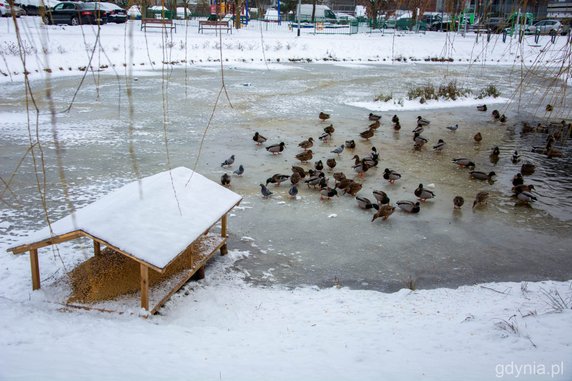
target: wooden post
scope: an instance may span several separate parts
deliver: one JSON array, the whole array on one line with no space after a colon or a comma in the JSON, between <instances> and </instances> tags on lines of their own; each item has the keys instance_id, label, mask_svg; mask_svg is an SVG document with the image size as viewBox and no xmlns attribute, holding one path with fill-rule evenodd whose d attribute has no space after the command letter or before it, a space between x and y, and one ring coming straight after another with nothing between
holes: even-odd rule
<instances>
[{"instance_id":1,"label":"wooden post","mask_svg":"<svg viewBox=\"0 0 572 381\"><path fill-rule=\"evenodd\" d=\"M148 268L145 264L140 264L141 284L141 308L145 309L145 310L149 311L149 285Z\"/></svg>"},{"instance_id":2,"label":"wooden post","mask_svg":"<svg viewBox=\"0 0 572 381\"><path fill-rule=\"evenodd\" d=\"M227 214L224 214L221 220L221 237L226 238L227 236ZM222 246L221 247L220 251L223 256L227 254L228 252L227 246L225 241L225 244Z\"/></svg>"},{"instance_id":3,"label":"wooden post","mask_svg":"<svg viewBox=\"0 0 572 381\"><path fill-rule=\"evenodd\" d=\"M38 258L38 250L36 249L31 249L30 252L31 273L32 277L32 286L33 290L41 289L39 288L41 287L40 282L39 263Z\"/></svg>"},{"instance_id":4,"label":"wooden post","mask_svg":"<svg viewBox=\"0 0 572 381\"><path fill-rule=\"evenodd\" d=\"M204 265L200 267L193 275L191 279L194 280L200 280L205 278L205 267Z\"/></svg>"},{"instance_id":5,"label":"wooden post","mask_svg":"<svg viewBox=\"0 0 572 381\"><path fill-rule=\"evenodd\" d=\"M94 245L94 255L97 256L101 255L101 246L100 242L96 241L93 241Z\"/></svg>"}]
</instances>

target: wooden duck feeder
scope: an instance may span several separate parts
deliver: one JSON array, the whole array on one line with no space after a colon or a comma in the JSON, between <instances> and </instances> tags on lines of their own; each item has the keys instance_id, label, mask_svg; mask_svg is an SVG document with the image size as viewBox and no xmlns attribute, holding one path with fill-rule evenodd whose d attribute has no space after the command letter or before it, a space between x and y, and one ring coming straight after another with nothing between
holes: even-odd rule
<instances>
[{"instance_id":1,"label":"wooden duck feeder","mask_svg":"<svg viewBox=\"0 0 572 381\"><path fill-rule=\"evenodd\" d=\"M205 263L219 250L223 256L227 253L227 235L228 213L243 200L241 196L187 168L179 167L128 184L93 203L59 220L27 237L25 242L7 250L15 254L30 253L30 257L33 291L41 288L41 282L38 249L83 237L92 239L95 256L102 256L102 245L138 263L140 268L140 306L151 314L155 314L164 303L191 278L204 278ZM189 250L197 240L202 240L201 251L192 254L190 266L176 276L169 289L161 295L150 290L149 269L162 274L176 260ZM210 229L220 221L220 235L209 233ZM154 299L150 306L150 293Z\"/></svg>"}]
</instances>

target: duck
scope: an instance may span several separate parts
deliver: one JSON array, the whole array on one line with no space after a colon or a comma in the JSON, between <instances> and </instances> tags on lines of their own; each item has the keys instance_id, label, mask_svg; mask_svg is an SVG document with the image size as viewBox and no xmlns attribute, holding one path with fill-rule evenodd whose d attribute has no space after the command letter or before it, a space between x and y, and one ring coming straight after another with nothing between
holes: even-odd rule
<instances>
[{"instance_id":1,"label":"duck","mask_svg":"<svg viewBox=\"0 0 572 381\"><path fill-rule=\"evenodd\" d=\"M312 137L311 137L306 140L305 140L297 145L305 150L306 150L312 147L314 141Z\"/></svg>"},{"instance_id":2,"label":"duck","mask_svg":"<svg viewBox=\"0 0 572 381\"><path fill-rule=\"evenodd\" d=\"M259 132L255 132L254 137L253 135L253 140L255 141L257 145L260 145L266 142L267 140L267 138L259 134Z\"/></svg>"},{"instance_id":3,"label":"duck","mask_svg":"<svg viewBox=\"0 0 572 381\"><path fill-rule=\"evenodd\" d=\"M464 198L461 196L455 196L453 199L454 210L455 209L460 209L464 204Z\"/></svg>"},{"instance_id":4,"label":"duck","mask_svg":"<svg viewBox=\"0 0 572 381\"><path fill-rule=\"evenodd\" d=\"M564 154L559 150L555 148L551 148L549 149L548 149L546 154L548 158L557 158L564 157Z\"/></svg>"},{"instance_id":5,"label":"duck","mask_svg":"<svg viewBox=\"0 0 572 381\"><path fill-rule=\"evenodd\" d=\"M459 166L459 167L463 168L467 167L466 168L472 169L475 168L475 163L469 159L467 158L456 158L451 161Z\"/></svg>"},{"instance_id":6,"label":"duck","mask_svg":"<svg viewBox=\"0 0 572 381\"><path fill-rule=\"evenodd\" d=\"M499 119L500 122L502 123L506 123L507 119L508 118L504 115L506 114L502 114Z\"/></svg>"},{"instance_id":7,"label":"duck","mask_svg":"<svg viewBox=\"0 0 572 381\"><path fill-rule=\"evenodd\" d=\"M530 133L535 131L535 128L528 123L529 122L524 121L523 123L522 132L524 134ZM539 124L540 126L540 123Z\"/></svg>"},{"instance_id":8,"label":"duck","mask_svg":"<svg viewBox=\"0 0 572 381\"><path fill-rule=\"evenodd\" d=\"M373 129L369 129L360 133L360 136L364 139L368 140L372 137L374 136L374 131Z\"/></svg>"},{"instance_id":9,"label":"duck","mask_svg":"<svg viewBox=\"0 0 572 381\"><path fill-rule=\"evenodd\" d=\"M305 170L301 167L297 166L292 166L291 168L293 173L298 173L300 177L301 178L305 178L307 174Z\"/></svg>"},{"instance_id":10,"label":"duck","mask_svg":"<svg viewBox=\"0 0 572 381\"><path fill-rule=\"evenodd\" d=\"M381 125L380 121L378 120L372 123L367 127L370 129L377 130Z\"/></svg>"},{"instance_id":11,"label":"duck","mask_svg":"<svg viewBox=\"0 0 572 381\"><path fill-rule=\"evenodd\" d=\"M319 119L322 121L326 121L324 120L330 119L330 114L322 112L319 113Z\"/></svg>"},{"instance_id":12,"label":"duck","mask_svg":"<svg viewBox=\"0 0 572 381\"><path fill-rule=\"evenodd\" d=\"M322 160L319 160L314 163L315 170L316 169L318 171L322 171L324 167L323 164Z\"/></svg>"},{"instance_id":13,"label":"duck","mask_svg":"<svg viewBox=\"0 0 572 381\"><path fill-rule=\"evenodd\" d=\"M395 123L394 123L393 127L396 132L400 130L401 128L400 122L398 121Z\"/></svg>"},{"instance_id":14,"label":"duck","mask_svg":"<svg viewBox=\"0 0 572 381\"><path fill-rule=\"evenodd\" d=\"M396 115L395 114L392 118L392 123L399 123L399 117Z\"/></svg>"},{"instance_id":15,"label":"duck","mask_svg":"<svg viewBox=\"0 0 572 381\"><path fill-rule=\"evenodd\" d=\"M326 160L326 164L329 169L332 170L336 167L337 163L335 159L334 158L330 158Z\"/></svg>"},{"instance_id":16,"label":"duck","mask_svg":"<svg viewBox=\"0 0 572 381\"><path fill-rule=\"evenodd\" d=\"M495 110L492 111L492 114L493 118L497 120L500 119L500 115L499 111L495 109Z\"/></svg>"},{"instance_id":17,"label":"duck","mask_svg":"<svg viewBox=\"0 0 572 381\"><path fill-rule=\"evenodd\" d=\"M355 149L356 145L355 141L353 140L346 140L344 145L345 145L346 148L351 149Z\"/></svg>"},{"instance_id":18,"label":"duck","mask_svg":"<svg viewBox=\"0 0 572 381\"><path fill-rule=\"evenodd\" d=\"M351 182L344 190L345 194L350 194L350 195L355 197L358 192L363 188L362 184L355 182Z\"/></svg>"},{"instance_id":19,"label":"duck","mask_svg":"<svg viewBox=\"0 0 572 381\"><path fill-rule=\"evenodd\" d=\"M350 185L350 184L354 183L354 181L353 179L343 178L345 179L337 180L335 187L337 188L345 191Z\"/></svg>"},{"instance_id":20,"label":"duck","mask_svg":"<svg viewBox=\"0 0 572 381\"><path fill-rule=\"evenodd\" d=\"M481 142L483 138L482 139L482 134L479 132L477 132L474 136L473 138L475 142L479 143Z\"/></svg>"},{"instance_id":21,"label":"duck","mask_svg":"<svg viewBox=\"0 0 572 381\"><path fill-rule=\"evenodd\" d=\"M553 110L553 106L551 104L547 104L545 108L546 112L552 112Z\"/></svg>"},{"instance_id":22,"label":"duck","mask_svg":"<svg viewBox=\"0 0 572 381\"><path fill-rule=\"evenodd\" d=\"M358 158L357 155L354 157L357 157L356 162L357 163L352 166L352 168L358 175L358 177L363 177L369 168L369 165L367 164L365 159L363 159L359 160L359 156Z\"/></svg>"},{"instance_id":23,"label":"duck","mask_svg":"<svg viewBox=\"0 0 572 381\"><path fill-rule=\"evenodd\" d=\"M521 173L519 172L513 177L512 182L513 187L516 187L520 185L524 184L524 179Z\"/></svg>"},{"instance_id":24,"label":"duck","mask_svg":"<svg viewBox=\"0 0 572 381\"><path fill-rule=\"evenodd\" d=\"M240 167L234 171L233 170L233 174L237 175L238 176L242 176L244 172L244 167L242 164L238 166Z\"/></svg>"},{"instance_id":25,"label":"duck","mask_svg":"<svg viewBox=\"0 0 572 381\"><path fill-rule=\"evenodd\" d=\"M445 127L450 131L455 132L459 127L458 123L457 125L456 123L453 127L453 125Z\"/></svg>"},{"instance_id":26,"label":"duck","mask_svg":"<svg viewBox=\"0 0 572 381\"><path fill-rule=\"evenodd\" d=\"M527 192L531 193L531 192L535 190L535 186L532 184L520 184L513 187L513 193L518 194L518 193Z\"/></svg>"},{"instance_id":27,"label":"duck","mask_svg":"<svg viewBox=\"0 0 572 381\"><path fill-rule=\"evenodd\" d=\"M492 181L492 178L497 175L496 174L494 171L489 172L488 174L484 172L480 171L471 171L470 173L470 177L474 179L481 180Z\"/></svg>"},{"instance_id":28,"label":"duck","mask_svg":"<svg viewBox=\"0 0 572 381\"><path fill-rule=\"evenodd\" d=\"M417 133L416 133L413 138L414 142L414 149L418 150L422 148L424 145L424 144L428 143L428 139L427 139L419 134Z\"/></svg>"},{"instance_id":29,"label":"duck","mask_svg":"<svg viewBox=\"0 0 572 381\"><path fill-rule=\"evenodd\" d=\"M487 204L488 203L489 193L485 191L481 191L476 194L475 199L473 203L473 209L477 207L478 206L483 206Z\"/></svg>"},{"instance_id":30,"label":"duck","mask_svg":"<svg viewBox=\"0 0 572 381\"><path fill-rule=\"evenodd\" d=\"M296 198L296 197L298 193L298 189L296 184L292 184L292 185L289 190L288 193L291 198Z\"/></svg>"},{"instance_id":31,"label":"duck","mask_svg":"<svg viewBox=\"0 0 572 381\"><path fill-rule=\"evenodd\" d=\"M334 187L333 189L329 187L325 186L327 187L322 187L320 191L320 198L321 200L325 199L328 200L335 196L338 196L338 193L336 189Z\"/></svg>"},{"instance_id":32,"label":"duck","mask_svg":"<svg viewBox=\"0 0 572 381\"><path fill-rule=\"evenodd\" d=\"M231 155L231 156L222 163L221 162L221 167L231 167L235 160L235 156L233 155Z\"/></svg>"},{"instance_id":33,"label":"duck","mask_svg":"<svg viewBox=\"0 0 572 381\"><path fill-rule=\"evenodd\" d=\"M446 144L443 139L439 139L437 144L433 146L433 150L436 152L443 152L441 151L445 148Z\"/></svg>"},{"instance_id":34,"label":"duck","mask_svg":"<svg viewBox=\"0 0 572 381\"><path fill-rule=\"evenodd\" d=\"M395 207L394 207L390 205L381 205L378 210L373 216L371 222L375 221L378 218L382 218L382 220L387 220L391 214L395 211Z\"/></svg>"},{"instance_id":35,"label":"duck","mask_svg":"<svg viewBox=\"0 0 572 381\"><path fill-rule=\"evenodd\" d=\"M418 201L416 202L405 200L401 200L396 202L396 205L402 210L408 213L418 213L420 210L420 204Z\"/></svg>"},{"instance_id":36,"label":"duck","mask_svg":"<svg viewBox=\"0 0 572 381\"><path fill-rule=\"evenodd\" d=\"M531 175L534 173L535 169L535 165L529 162L527 162L523 164L522 163L521 170L522 175L527 175L525 176Z\"/></svg>"},{"instance_id":37,"label":"duck","mask_svg":"<svg viewBox=\"0 0 572 381\"><path fill-rule=\"evenodd\" d=\"M376 147L374 146L372 146L370 154L366 157L373 160L378 161L379 159L379 154Z\"/></svg>"},{"instance_id":38,"label":"duck","mask_svg":"<svg viewBox=\"0 0 572 381\"><path fill-rule=\"evenodd\" d=\"M283 142L278 143L280 144L274 144L267 147L266 148L267 151L272 153L273 155L275 154L279 154L284 151L285 145L285 143Z\"/></svg>"},{"instance_id":39,"label":"duck","mask_svg":"<svg viewBox=\"0 0 572 381\"><path fill-rule=\"evenodd\" d=\"M537 199L532 193L525 191L518 193L517 196L516 196L520 203L529 204L534 202L538 200Z\"/></svg>"},{"instance_id":40,"label":"duck","mask_svg":"<svg viewBox=\"0 0 572 381\"><path fill-rule=\"evenodd\" d=\"M273 194L264 184L260 184L261 189L261 193L263 197L264 198L268 198Z\"/></svg>"},{"instance_id":41,"label":"duck","mask_svg":"<svg viewBox=\"0 0 572 381\"><path fill-rule=\"evenodd\" d=\"M416 188L414 192L415 196L419 198L421 201L425 201L429 199L433 198L437 195L434 192L423 187L423 184L420 183L418 187Z\"/></svg>"},{"instance_id":42,"label":"duck","mask_svg":"<svg viewBox=\"0 0 572 381\"><path fill-rule=\"evenodd\" d=\"M515 150L511 158L511 160L513 164L517 164L520 160L520 156L516 150Z\"/></svg>"},{"instance_id":43,"label":"duck","mask_svg":"<svg viewBox=\"0 0 572 381\"><path fill-rule=\"evenodd\" d=\"M315 175L310 177L306 180L304 182L308 185L308 189L311 186L315 187L319 185L322 179L326 177L325 176L324 173L320 172Z\"/></svg>"},{"instance_id":44,"label":"duck","mask_svg":"<svg viewBox=\"0 0 572 381\"><path fill-rule=\"evenodd\" d=\"M275 184L275 186L280 186L281 183L287 181L290 177L289 175L277 174L279 173L275 174L271 177L266 180L266 185L268 185L270 183Z\"/></svg>"},{"instance_id":45,"label":"duck","mask_svg":"<svg viewBox=\"0 0 572 381\"><path fill-rule=\"evenodd\" d=\"M297 185L301 179L301 175L297 172L293 172L291 176L290 177L290 181L292 185Z\"/></svg>"},{"instance_id":46,"label":"duck","mask_svg":"<svg viewBox=\"0 0 572 381\"><path fill-rule=\"evenodd\" d=\"M371 121L378 121L380 120L382 116L381 115L377 115L372 113L369 113L368 119Z\"/></svg>"},{"instance_id":47,"label":"duck","mask_svg":"<svg viewBox=\"0 0 572 381\"><path fill-rule=\"evenodd\" d=\"M358 206L362 209L368 210L373 208L374 209L379 210L379 205L371 202L368 198L361 196L356 196L355 199L357 200Z\"/></svg>"},{"instance_id":48,"label":"duck","mask_svg":"<svg viewBox=\"0 0 572 381\"><path fill-rule=\"evenodd\" d=\"M424 127L422 125L418 125L414 130L411 131L415 134L420 134L424 131Z\"/></svg>"},{"instance_id":49,"label":"duck","mask_svg":"<svg viewBox=\"0 0 572 381\"><path fill-rule=\"evenodd\" d=\"M338 155L338 156L344 151L345 145L343 144L341 145L340 146L335 148L335 149L329 152L334 153ZM354 145L355 147L355 142Z\"/></svg>"},{"instance_id":50,"label":"duck","mask_svg":"<svg viewBox=\"0 0 572 381\"><path fill-rule=\"evenodd\" d=\"M331 134L327 132L324 132L323 134L319 136L319 141L320 139L323 143L327 143L331 138Z\"/></svg>"},{"instance_id":51,"label":"duck","mask_svg":"<svg viewBox=\"0 0 572 381\"><path fill-rule=\"evenodd\" d=\"M390 202L390 198L388 196L386 192L379 190L375 190L374 189L373 194L378 203L384 205L384 204L388 204Z\"/></svg>"},{"instance_id":52,"label":"duck","mask_svg":"<svg viewBox=\"0 0 572 381\"><path fill-rule=\"evenodd\" d=\"M429 125L430 123L430 121L426 119L421 116L418 116L417 119L417 125L424 125L422 126Z\"/></svg>"},{"instance_id":53,"label":"duck","mask_svg":"<svg viewBox=\"0 0 572 381\"><path fill-rule=\"evenodd\" d=\"M333 175L333 176L336 181L340 181L346 179L346 175L342 172L335 172Z\"/></svg>"},{"instance_id":54,"label":"duck","mask_svg":"<svg viewBox=\"0 0 572 381\"><path fill-rule=\"evenodd\" d=\"M484 105L478 105L477 108L478 111L486 112L487 110L487 108L486 104Z\"/></svg>"},{"instance_id":55,"label":"duck","mask_svg":"<svg viewBox=\"0 0 572 381\"><path fill-rule=\"evenodd\" d=\"M302 162L307 162L313 158L313 153L311 149L304 151L296 155L295 157Z\"/></svg>"},{"instance_id":56,"label":"duck","mask_svg":"<svg viewBox=\"0 0 572 381\"><path fill-rule=\"evenodd\" d=\"M335 127L334 129L333 124L330 124L330 125L326 127L323 129L325 133L327 133L331 135L332 134L335 132Z\"/></svg>"},{"instance_id":57,"label":"duck","mask_svg":"<svg viewBox=\"0 0 572 381\"><path fill-rule=\"evenodd\" d=\"M231 182L231 177L228 173L224 173L221 177L221 184L224 186L229 187Z\"/></svg>"},{"instance_id":58,"label":"duck","mask_svg":"<svg viewBox=\"0 0 572 381\"><path fill-rule=\"evenodd\" d=\"M500 151L498 147L494 147L494 148L490 155L489 154L489 158L492 164L497 164L499 160Z\"/></svg>"},{"instance_id":59,"label":"duck","mask_svg":"<svg viewBox=\"0 0 572 381\"><path fill-rule=\"evenodd\" d=\"M383 177L385 180L389 181L390 184L394 184L395 182L401 178L401 174L400 174L395 171L385 168L384 172Z\"/></svg>"}]
</instances>

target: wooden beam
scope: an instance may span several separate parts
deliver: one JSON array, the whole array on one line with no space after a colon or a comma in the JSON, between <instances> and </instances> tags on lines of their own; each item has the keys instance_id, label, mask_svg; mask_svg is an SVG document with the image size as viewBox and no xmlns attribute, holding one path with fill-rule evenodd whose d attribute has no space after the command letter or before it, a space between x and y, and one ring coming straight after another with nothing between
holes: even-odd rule
<instances>
[{"instance_id":1,"label":"wooden beam","mask_svg":"<svg viewBox=\"0 0 572 381\"><path fill-rule=\"evenodd\" d=\"M227 233L228 213L226 213L222 216L221 223L221 237L225 238L226 240L227 234ZM228 252L227 246L225 241L225 244L222 246L220 251L223 256L227 254Z\"/></svg>"},{"instance_id":2,"label":"wooden beam","mask_svg":"<svg viewBox=\"0 0 572 381\"><path fill-rule=\"evenodd\" d=\"M101 255L101 246L100 242L94 240L93 242L94 246L94 255L97 256Z\"/></svg>"},{"instance_id":3,"label":"wooden beam","mask_svg":"<svg viewBox=\"0 0 572 381\"><path fill-rule=\"evenodd\" d=\"M79 230L52 237L35 243L23 245L16 247L8 249L10 251L14 254L21 254L31 250L53 245L75 239L81 237L83 234L83 232Z\"/></svg>"},{"instance_id":4,"label":"wooden beam","mask_svg":"<svg viewBox=\"0 0 572 381\"><path fill-rule=\"evenodd\" d=\"M141 308L142 308L148 311L149 309L149 283L148 268L145 264L140 264L141 284Z\"/></svg>"},{"instance_id":5,"label":"wooden beam","mask_svg":"<svg viewBox=\"0 0 572 381\"><path fill-rule=\"evenodd\" d=\"M40 281L39 263L38 258L38 250L33 248L30 252L31 273L32 277L32 289L35 290L40 289L41 286Z\"/></svg>"}]
</instances>

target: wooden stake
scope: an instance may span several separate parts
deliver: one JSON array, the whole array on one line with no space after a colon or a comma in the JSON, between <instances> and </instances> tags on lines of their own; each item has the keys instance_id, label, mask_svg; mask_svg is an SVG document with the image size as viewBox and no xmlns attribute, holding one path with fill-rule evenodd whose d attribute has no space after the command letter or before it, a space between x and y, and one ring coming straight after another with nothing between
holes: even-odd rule
<instances>
[{"instance_id":1,"label":"wooden stake","mask_svg":"<svg viewBox=\"0 0 572 381\"><path fill-rule=\"evenodd\" d=\"M37 249L31 249L30 252L31 273L32 275L32 286L33 290L35 290L40 289L41 285L40 284L40 274L39 270L38 251Z\"/></svg>"},{"instance_id":2,"label":"wooden stake","mask_svg":"<svg viewBox=\"0 0 572 381\"><path fill-rule=\"evenodd\" d=\"M94 245L94 255L97 256L101 255L101 246L100 242L96 241L93 241Z\"/></svg>"},{"instance_id":3,"label":"wooden stake","mask_svg":"<svg viewBox=\"0 0 572 381\"><path fill-rule=\"evenodd\" d=\"M143 264L140 264L141 284L141 308L142 308L148 311L149 309L149 286L148 267Z\"/></svg>"},{"instance_id":4,"label":"wooden stake","mask_svg":"<svg viewBox=\"0 0 572 381\"><path fill-rule=\"evenodd\" d=\"M227 214L224 214L221 220L221 237L226 238L227 236ZM220 251L223 256L227 254L228 252L227 246L225 241L225 244L221 247Z\"/></svg>"},{"instance_id":5,"label":"wooden stake","mask_svg":"<svg viewBox=\"0 0 572 381\"><path fill-rule=\"evenodd\" d=\"M205 266L203 265L194 273L191 279L194 280L200 280L205 278Z\"/></svg>"}]
</instances>

